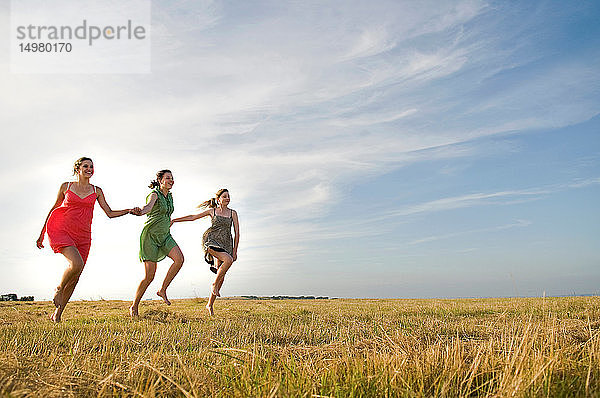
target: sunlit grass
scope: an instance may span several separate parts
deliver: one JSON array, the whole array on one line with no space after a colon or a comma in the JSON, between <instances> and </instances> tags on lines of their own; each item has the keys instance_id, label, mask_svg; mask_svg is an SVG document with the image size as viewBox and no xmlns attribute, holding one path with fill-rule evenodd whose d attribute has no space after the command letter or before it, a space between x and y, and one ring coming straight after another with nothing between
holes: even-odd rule
<instances>
[{"instance_id":1,"label":"sunlit grass","mask_svg":"<svg viewBox=\"0 0 600 398\"><path fill-rule=\"evenodd\" d=\"M176 300L169 308L156 301L142 303L140 320L131 320L126 316L129 303L117 301L74 302L69 304L62 324L54 325L46 318L53 308L49 303L0 303L0 395L21 396L317 396L410 396L600 396L600 297L556 298L457 300L218 300L216 317L208 317L202 299Z\"/></svg>"}]
</instances>

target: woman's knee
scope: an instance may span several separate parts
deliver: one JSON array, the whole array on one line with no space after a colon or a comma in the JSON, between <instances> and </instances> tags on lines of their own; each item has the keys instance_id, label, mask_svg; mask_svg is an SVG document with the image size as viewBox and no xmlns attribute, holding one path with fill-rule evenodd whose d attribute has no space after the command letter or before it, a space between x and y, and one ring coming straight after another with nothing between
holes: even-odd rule
<instances>
[{"instance_id":1,"label":"woman's knee","mask_svg":"<svg viewBox=\"0 0 600 398\"><path fill-rule=\"evenodd\" d=\"M184 256L179 247L180 246L176 246L169 252L168 257L173 260L174 264L181 266L184 262Z\"/></svg>"},{"instance_id":2,"label":"woman's knee","mask_svg":"<svg viewBox=\"0 0 600 398\"><path fill-rule=\"evenodd\" d=\"M152 282L155 276L156 270L156 263L148 261L144 262L145 268L145 274L144 281L148 283Z\"/></svg>"},{"instance_id":3,"label":"woman's knee","mask_svg":"<svg viewBox=\"0 0 600 398\"><path fill-rule=\"evenodd\" d=\"M153 272L147 272L144 278L144 282L148 283L148 284L152 282L155 276L155 271Z\"/></svg>"},{"instance_id":4,"label":"woman's knee","mask_svg":"<svg viewBox=\"0 0 600 398\"><path fill-rule=\"evenodd\" d=\"M85 265L84 261L80 258L76 258L71 260L70 265L73 271L77 273L79 276L83 270Z\"/></svg>"},{"instance_id":5,"label":"woman's knee","mask_svg":"<svg viewBox=\"0 0 600 398\"><path fill-rule=\"evenodd\" d=\"M228 258L224 261L223 261L221 266L220 267L221 269L222 267L225 271L229 269L231 266L233 262L234 261L230 258Z\"/></svg>"},{"instance_id":6,"label":"woman's knee","mask_svg":"<svg viewBox=\"0 0 600 398\"><path fill-rule=\"evenodd\" d=\"M69 267L75 272L79 273L83 270L85 263L83 259L78 250L74 247L70 246L62 249L62 253L67 259L69 263Z\"/></svg>"}]
</instances>

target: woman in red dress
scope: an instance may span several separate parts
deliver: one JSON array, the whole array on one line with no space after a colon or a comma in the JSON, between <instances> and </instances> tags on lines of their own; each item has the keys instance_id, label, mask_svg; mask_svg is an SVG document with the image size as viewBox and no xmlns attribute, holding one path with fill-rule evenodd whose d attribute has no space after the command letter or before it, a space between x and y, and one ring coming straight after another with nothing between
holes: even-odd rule
<instances>
[{"instance_id":1,"label":"woman in red dress","mask_svg":"<svg viewBox=\"0 0 600 398\"><path fill-rule=\"evenodd\" d=\"M49 213L36 243L38 248L43 248L44 235L47 231L49 244L55 253L59 252L65 256L69 263L60 283L55 290L53 301L56 308L50 319L54 322L60 322L62 314L75 288L87 260L91 244L91 226L94 207L96 200L109 218L118 217L130 213L139 213L139 208L120 210L112 210L106 201L103 192L100 188L88 183L94 172L92 159L83 156L74 163L74 173L78 180L74 182L66 182L61 185L56 201Z\"/></svg>"}]
</instances>

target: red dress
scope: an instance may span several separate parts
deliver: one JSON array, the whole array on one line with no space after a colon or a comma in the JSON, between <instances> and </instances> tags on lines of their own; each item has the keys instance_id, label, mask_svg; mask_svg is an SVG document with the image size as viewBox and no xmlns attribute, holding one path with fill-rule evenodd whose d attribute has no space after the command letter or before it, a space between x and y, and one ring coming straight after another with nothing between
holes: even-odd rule
<instances>
[{"instance_id":1,"label":"red dress","mask_svg":"<svg viewBox=\"0 0 600 398\"><path fill-rule=\"evenodd\" d=\"M91 247L91 226L93 215L93 211L97 196L95 186L94 192L83 198L80 197L70 189L71 184L68 185L62 205L53 210L47 222L46 229L48 235L49 243L55 253L60 252L60 249L69 246L75 246L78 250L85 264Z\"/></svg>"}]
</instances>

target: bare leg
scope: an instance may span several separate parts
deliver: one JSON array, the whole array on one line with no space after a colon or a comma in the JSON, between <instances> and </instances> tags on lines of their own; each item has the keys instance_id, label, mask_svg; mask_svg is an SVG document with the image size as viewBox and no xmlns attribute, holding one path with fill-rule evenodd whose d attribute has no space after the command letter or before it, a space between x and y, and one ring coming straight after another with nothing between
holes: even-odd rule
<instances>
[{"instance_id":1,"label":"bare leg","mask_svg":"<svg viewBox=\"0 0 600 398\"><path fill-rule=\"evenodd\" d=\"M219 269L222 265L222 263L218 258L214 257L213 256L214 266L217 270L217 274ZM211 285L211 293L217 297L219 297L220 296L214 282Z\"/></svg>"},{"instance_id":2,"label":"bare leg","mask_svg":"<svg viewBox=\"0 0 600 398\"><path fill-rule=\"evenodd\" d=\"M210 316L214 315L214 311L213 307L214 303L217 297L217 294L215 294L215 287L214 282L211 286L211 293L207 304L206 307L209 312ZM217 258L213 256L214 266L218 270L221 264Z\"/></svg>"},{"instance_id":3,"label":"bare leg","mask_svg":"<svg viewBox=\"0 0 600 398\"><path fill-rule=\"evenodd\" d=\"M57 286L53 300L56 307L54 313L51 317L52 321L57 323L61 321L61 316L73 292L85 265L83 260L77 248L73 246L69 246L61 249L61 253L67 258L69 265L63 274L60 284Z\"/></svg>"},{"instance_id":4,"label":"bare leg","mask_svg":"<svg viewBox=\"0 0 600 398\"><path fill-rule=\"evenodd\" d=\"M64 290L67 285L71 283L74 279L79 277L84 266L83 260L79 252L75 246L69 246L61 249L61 253L65 256L69 263L63 274L60 284L56 287L53 301L56 307L60 307L63 301Z\"/></svg>"},{"instance_id":5,"label":"bare leg","mask_svg":"<svg viewBox=\"0 0 600 398\"><path fill-rule=\"evenodd\" d=\"M225 275L231 266L233 262L232 258L229 254L222 252L215 252L211 249L211 253L214 257L218 257L220 263L215 280L213 284L213 291L215 295L220 296L219 292L222 285L224 281Z\"/></svg>"},{"instance_id":6,"label":"bare leg","mask_svg":"<svg viewBox=\"0 0 600 398\"><path fill-rule=\"evenodd\" d=\"M156 270L156 262L150 261L144 261L145 271L145 276L140 283L136 291L136 295L134 301L131 306L129 310L131 316L134 317L139 315L138 309L140 301L146 290L154 278Z\"/></svg>"},{"instance_id":7,"label":"bare leg","mask_svg":"<svg viewBox=\"0 0 600 398\"><path fill-rule=\"evenodd\" d=\"M218 270L217 275L213 284L210 297L206 307L210 314L210 316L214 314L213 306L216 299L216 297L220 296L219 291L222 285L224 280L225 274L230 267L233 261L232 257L228 254L224 252L216 252L210 248L208 252L212 255L215 260L215 266Z\"/></svg>"},{"instance_id":8,"label":"bare leg","mask_svg":"<svg viewBox=\"0 0 600 398\"><path fill-rule=\"evenodd\" d=\"M79 280L80 276L80 274L79 274L68 284L62 289L63 293L62 295L63 303L63 309L69 301Z\"/></svg>"},{"instance_id":9,"label":"bare leg","mask_svg":"<svg viewBox=\"0 0 600 398\"><path fill-rule=\"evenodd\" d=\"M219 272L217 273L217 277L215 280L215 285L218 282L218 286L217 284L216 287L217 292L219 292L223 284L225 276L225 274L230 267L232 265L228 265L230 266L226 268L228 269L224 269L222 275L221 279L218 281L219 278Z\"/></svg>"},{"instance_id":10,"label":"bare leg","mask_svg":"<svg viewBox=\"0 0 600 398\"><path fill-rule=\"evenodd\" d=\"M157 293L158 297L159 295L167 305L171 305L171 303L168 299L166 292L167 288L180 270L182 266L184 261L184 257L179 247L176 246L169 252L168 257L172 259L173 263L169 269L166 275L161 288Z\"/></svg>"},{"instance_id":11,"label":"bare leg","mask_svg":"<svg viewBox=\"0 0 600 398\"><path fill-rule=\"evenodd\" d=\"M216 296L215 294L211 292L210 296L209 301L206 306L206 308L208 311L210 316L213 316L214 314L214 310L213 305L216 298Z\"/></svg>"}]
</instances>

